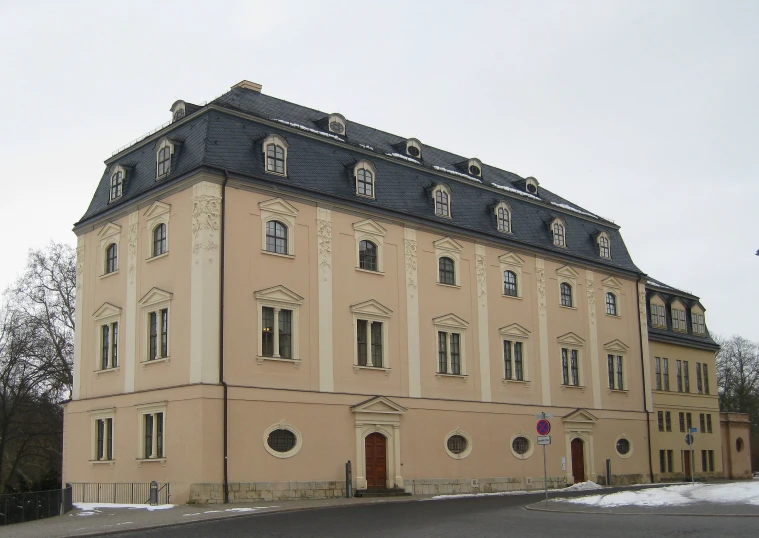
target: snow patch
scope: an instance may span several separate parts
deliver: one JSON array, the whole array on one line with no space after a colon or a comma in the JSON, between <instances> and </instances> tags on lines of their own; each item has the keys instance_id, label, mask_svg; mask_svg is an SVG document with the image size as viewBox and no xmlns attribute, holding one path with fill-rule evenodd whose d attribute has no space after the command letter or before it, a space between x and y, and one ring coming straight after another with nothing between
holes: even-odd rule
<instances>
[{"instance_id":1,"label":"snow patch","mask_svg":"<svg viewBox=\"0 0 759 538\"><path fill-rule=\"evenodd\" d=\"M406 160L407 161L412 162L417 164L421 163L417 160L398 153L392 152L390 153L386 153L386 155Z\"/></svg>"},{"instance_id":2,"label":"snow patch","mask_svg":"<svg viewBox=\"0 0 759 538\"><path fill-rule=\"evenodd\" d=\"M374 151L374 148L368 145L363 144L359 144L359 146L365 149L369 150Z\"/></svg>"},{"instance_id":3,"label":"snow patch","mask_svg":"<svg viewBox=\"0 0 759 538\"><path fill-rule=\"evenodd\" d=\"M561 491L587 491L594 490L603 489L603 487L591 481L577 483Z\"/></svg>"},{"instance_id":4,"label":"snow patch","mask_svg":"<svg viewBox=\"0 0 759 538\"><path fill-rule=\"evenodd\" d=\"M519 190L514 188L494 183L491 183L492 186L499 189L513 193L518 194L522 196L537 200L542 201L539 197Z\"/></svg>"},{"instance_id":5,"label":"snow patch","mask_svg":"<svg viewBox=\"0 0 759 538\"><path fill-rule=\"evenodd\" d=\"M558 499L563 502L601 507L638 506L650 507L667 506L681 506L702 503L737 504L743 504L759 506L759 484L752 482L743 482L739 483L680 485L634 491L627 491L603 495L594 495L573 499Z\"/></svg>"},{"instance_id":6,"label":"snow patch","mask_svg":"<svg viewBox=\"0 0 759 538\"><path fill-rule=\"evenodd\" d=\"M475 181L479 183L483 182L478 178L465 174L452 170L437 166L433 166L434 169L443 172L464 178Z\"/></svg>"},{"instance_id":7,"label":"snow patch","mask_svg":"<svg viewBox=\"0 0 759 538\"><path fill-rule=\"evenodd\" d=\"M138 504L98 503L73 503L73 506L83 511L83 512L78 515L93 515L85 512L100 512L97 508L108 509L117 509L121 508L130 509L145 509L149 511L164 510L173 508L176 505L170 504L160 505Z\"/></svg>"},{"instance_id":8,"label":"snow patch","mask_svg":"<svg viewBox=\"0 0 759 538\"><path fill-rule=\"evenodd\" d=\"M434 496L427 499L420 499L420 501L443 500L449 499L466 498L486 497L495 496L523 495L526 494L544 494L544 490L538 490L540 491L532 490L528 491L524 490L517 490L513 491L478 493L460 494L440 495Z\"/></svg>"},{"instance_id":9,"label":"snow patch","mask_svg":"<svg viewBox=\"0 0 759 538\"><path fill-rule=\"evenodd\" d=\"M333 134L318 130L299 124L280 119L275 118L271 118L271 120L302 130L323 136L332 138L339 141L344 142L345 140Z\"/></svg>"},{"instance_id":10,"label":"snow patch","mask_svg":"<svg viewBox=\"0 0 759 538\"><path fill-rule=\"evenodd\" d=\"M584 211L564 203L559 203L551 201L550 203L555 206L571 211L588 216L596 218L600 218L597 215Z\"/></svg>"}]
</instances>

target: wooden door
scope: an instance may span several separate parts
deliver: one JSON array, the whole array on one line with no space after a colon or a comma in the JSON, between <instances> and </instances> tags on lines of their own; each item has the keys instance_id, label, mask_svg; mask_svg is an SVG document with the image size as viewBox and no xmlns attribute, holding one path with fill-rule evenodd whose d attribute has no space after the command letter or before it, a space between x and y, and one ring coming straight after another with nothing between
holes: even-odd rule
<instances>
[{"instance_id":1,"label":"wooden door","mask_svg":"<svg viewBox=\"0 0 759 538\"><path fill-rule=\"evenodd\" d=\"M578 438L574 438L571 443L571 451L572 471L575 483L585 482L584 453L584 444L582 440Z\"/></svg>"},{"instance_id":2,"label":"wooden door","mask_svg":"<svg viewBox=\"0 0 759 538\"><path fill-rule=\"evenodd\" d=\"M687 451L683 451L683 470L686 477L691 478L691 455L689 450Z\"/></svg>"},{"instance_id":3,"label":"wooden door","mask_svg":"<svg viewBox=\"0 0 759 538\"><path fill-rule=\"evenodd\" d=\"M386 488L387 486L386 454L387 442L386 438L380 433L372 433L365 438L365 449L366 471L367 487L371 489Z\"/></svg>"}]
</instances>

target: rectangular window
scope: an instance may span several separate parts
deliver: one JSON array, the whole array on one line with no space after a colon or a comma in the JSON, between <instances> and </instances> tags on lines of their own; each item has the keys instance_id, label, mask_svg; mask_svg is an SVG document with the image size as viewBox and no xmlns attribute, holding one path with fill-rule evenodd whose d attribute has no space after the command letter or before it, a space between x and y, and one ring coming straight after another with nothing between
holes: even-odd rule
<instances>
[{"instance_id":1,"label":"rectangular window","mask_svg":"<svg viewBox=\"0 0 759 538\"><path fill-rule=\"evenodd\" d=\"M504 363L505 379L512 379L512 368L511 341L503 341L504 350Z\"/></svg>"},{"instance_id":2,"label":"rectangular window","mask_svg":"<svg viewBox=\"0 0 759 538\"><path fill-rule=\"evenodd\" d=\"M668 391L670 390L669 375L668 358L663 358L663 390Z\"/></svg>"},{"instance_id":3,"label":"rectangular window","mask_svg":"<svg viewBox=\"0 0 759 538\"><path fill-rule=\"evenodd\" d=\"M450 333L450 351L451 373L457 375L461 375L461 367L460 344L460 335L456 333Z\"/></svg>"},{"instance_id":4,"label":"rectangular window","mask_svg":"<svg viewBox=\"0 0 759 538\"><path fill-rule=\"evenodd\" d=\"M168 308L160 309L149 313L149 353L148 360L160 359L168 357Z\"/></svg>"},{"instance_id":5,"label":"rectangular window","mask_svg":"<svg viewBox=\"0 0 759 538\"><path fill-rule=\"evenodd\" d=\"M279 311L279 325L278 329L279 345L279 353L280 357L290 359L292 358L292 311L283 309Z\"/></svg>"},{"instance_id":6,"label":"rectangular window","mask_svg":"<svg viewBox=\"0 0 759 538\"><path fill-rule=\"evenodd\" d=\"M562 385L569 385L569 376L568 355L568 350L562 347Z\"/></svg>"},{"instance_id":7,"label":"rectangular window","mask_svg":"<svg viewBox=\"0 0 759 538\"><path fill-rule=\"evenodd\" d=\"M661 432L665 431L664 430L664 413L663 411L659 411L657 412L658 422L658 430Z\"/></svg>"},{"instance_id":8,"label":"rectangular window","mask_svg":"<svg viewBox=\"0 0 759 538\"><path fill-rule=\"evenodd\" d=\"M280 308L261 306L261 356L265 357L293 359L293 311Z\"/></svg>"},{"instance_id":9,"label":"rectangular window","mask_svg":"<svg viewBox=\"0 0 759 538\"><path fill-rule=\"evenodd\" d=\"M684 392L688 393L690 392L689 369L689 362L687 361L683 361L683 366L684 388Z\"/></svg>"},{"instance_id":10,"label":"rectangular window","mask_svg":"<svg viewBox=\"0 0 759 538\"><path fill-rule=\"evenodd\" d=\"M673 450L667 450L667 460L668 472L673 472Z\"/></svg>"},{"instance_id":11,"label":"rectangular window","mask_svg":"<svg viewBox=\"0 0 759 538\"><path fill-rule=\"evenodd\" d=\"M460 333L438 331L438 351L439 373L446 373L454 375L462 375L461 338Z\"/></svg>"},{"instance_id":12,"label":"rectangular window","mask_svg":"<svg viewBox=\"0 0 759 538\"><path fill-rule=\"evenodd\" d=\"M712 450L708 450L708 468L709 472L714 472L714 451Z\"/></svg>"},{"instance_id":13,"label":"rectangular window","mask_svg":"<svg viewBox=\"0 0 759 538\"><path fill-rule=\"evenodd\" d=\"M367 320L357 320L357 348L358 366L366 366L368 358L367 333Z\"/></svg>"},{"instance_id":14,"label":"rectangular window","mask_svg":"<svg viewBox=\"0 0 759 538\"><path fill-rule=\"evenodd\" d=\"M571 384L575 386L579 386L579 373L578 354L577 350L572 349L570 352Z\"/></svg>"},{"instance_id":15,"label":"rectangular window","mask_svg":"<svg viewBox=\"0 0 759 538\"><path fill-rule=\"evenodd\" d=\"M274 308L262 307L262 356L272 357L274 354Z\"/></svg>"},{"instance_id":16,"label":"rectangular window","mask_svg":"<svg viewBox=\"0 0 759 538\"><path fill-rule=\"evenodd\" d=\"M616 366L617 388L619 390L624 390L623 375L623 360L622 356L616 356Z\"/></svg>"},{"instance_id":17,"label":"rectangular window","mask_svg":"<svg viewBox=\"0 0 759 538\"><path fill-rule=\"evenodd\" d=\"M376 367L383 367L383 347L382 324L381 322L371 322L371 347L372 365Z\"/></svg>"},{"instance_id":18,"label":"rectangular window","mask_svg":"<svg viewBox=\"0 0 759 538\"><path fill-rule=\"evenodd\" d=\"M109 325L102 325L101 328L101 369L104 370L108 368L109 361L110 341L110 329Z\"/></svg>"},{"instance_id":19,"label":"rectangular window","mask_svg":"<svg viewBox=\"0 0 759 538\"><path fill-rule=\"evenodd\" d=\"M515 378L519 381L524 381L523 355L522 348L523 345L522 342L515 342L514 345Z\"/></svg>"},{"instance_id":20,"label":"rectangular window","mask_svg":"<svg viewBox=\"0 0 759 538\"><path fill-rule=\"evenodd\" d=\"M700 413L700 432L702 433L706 433L706 424L705 415L704 413Z\"/></svg>"},{"instance_id":21,"label":"rectangular window","mask_svg":"<svg viewBox=\"0 0 759 538\"><path fill-rule=\"evenodd\" d=\"M661 365L661 361L660 357L655 357L655 380L656 390L662 390L662 382Z\"/></svg>"},{"instance_id":22,"label":"rectangular window","mask_svg":"<svg viewBox=\"0 0 759 538\"><path fill-rule=\"evenodd\" d=\"M614 360L614 355L607 355L608 377L609 389L614 389L615 387Z\"/></svg>"},{"instance_id":23,"label":"rectangular window","mask_svg":"<svg viewBox=\"0 0 759 538\"><path fill-rule=\"evenodd\" d=\"M702 314L697 314L693 313L692 316L692 322L693 332L696 334L703 335L706 333L704 315Z\"/></svg>"},{"instance_id":24,"label":"rectangular window","mask_svg":"<svg viewBox=\"0 0 759 538\"><path fill-rule=\"evenodd\" d=\"M709 379L707 371L707 364L703 362L702 366L703 374L703 382L704 394L710 394L709 383Z\"/></svg>"},{"instance_id":25,"label":"rectangular window","mask_svg":"<svg viewBox=\"0 0 759 538\"><path fill-rule=\"evenodd\" d=\"M164 412L156 412L154 413L147 413L143 415L143 452L142 456L144 459L157 458L164 458Z\"/></svg>"},{"instance_id":26,"label":"rectangular window","mask_svg":"<svg viewBox=\"0 0 759 538\"><path fill-rule=\"evenodd\" d=\"M666 429L667 433L672 431L671 418L671 412L666 410L665 415Z\"/></svg>"},{"instance_id":27,"label":"rectangular window","mask_svg":"<svg viewBox=\"0 0 759 538\"><path fill-rule=\"evenodd\" d=\"M623 377L623 356L616 356L609 354L607 356L609 383L609 389L624 390Z\"/></svg>"},{"instance_id":28,"label":"rectangular window","mask_svg":"<svg viewBox=\"0 0 759 538\"><path fill-rule=\"evenodd\" d=\"M706 418L706 429L707 433L713 433L712 426L712 415L707 413Z\"/></svg>"},{"instance_id":29,"label":"rectangular window","mask_svg":"<svg viewBox=\"0 0 759 538\"><path fill-rule=\"evenodd\" d=\"M682 368L682 364L681 360L676 360L676 376L677 392L682 392L683 390Z\"/></svg>"},{"instance_id":30,"label":"rectangular window","mask_svg":"<svg viewBox=\"0 0 759 538\"><path fill-rule=\"evenodd\" d=\"M659 452L660 466L660 472L663 473L667 473L666 468L667 470L666 463L666 451L664 450L660 450Z\"/></svg>"},{"instance_id":31,"label":"rectangular window","mask_svg":"<svg viewBox=\"0 0 759 538\"><path fill-rule=\"evenodd\" d=\"M696 363L697 385L697 390L698 394L702 394L703 392L702 376L701 363Z\"/></svg>"},{"instance_id":32,"label":"rectangular window","mask_svg":"<svg viewBox=\"0 0 759 538\"><path fill-rule=\"evenodd\" d=\"M678 413L679 421L680 432L685 432L685 416L684 412L680 412Z\"/></svg>"},{"instance_id":33,"label":"rectangular window","mask_svg":"<svg viewBox=\"0 0 759 538\"><path fill-rule=\"evenodd\" d=\"M701 453L702 465L702 469L703 473L708 471L707 454L707 450L702 450Z\"/></svg>"},{"instance_id":34,"label":"rectangular window","mask_svg":"<svg viewBox=\"0 0 759 538\"><path fill-rule=\"evenodd\" d=\"M664 306L660 305L652 304L651 307L651 322L653 326L660 327L666 327L666 317L665 310Z\"/></svg>"},{"instance_id":35,"label":"rectangular window","mask_svg":"<svg viewBox=\"0 0 759 538\"><path fill-rule=\"evenodd\" d=\"M96 420L96 447L95 460L113 460L113 418L104 418Z\"/></svg>"},{"instance_id":36,"label":"rectangular window","mask_svg":"<svg viewBox=\"0 0 759 538\"><path fill-rule=\"evenodd\" d=\"M439 373L448 373L447 364L447 335L448 333L440 331L438 334L438 343L439 365Z\"/></svg>"},{"instance_id":37,"label":"rectangular window","mask_svg":"<svg viewBox=\"0 0 759 538\"><path fill-rule=\"evenodd\" d=\"M687 331L687 327L685 317L685 311L680 309L673 308L672 310L673 330L683 332Z\"/></svg>"},{"instance_id":38,"label":"rectangular window","mask_svg":"<svg viewBox=\"0 0 759 538\"><path fill-rule=\"evenodd\" d=\"M689 432L691 427L693 427L692 420L692 413L688 412L687 414L686 412L686 424Z\"/></svg>"}]
</instances>

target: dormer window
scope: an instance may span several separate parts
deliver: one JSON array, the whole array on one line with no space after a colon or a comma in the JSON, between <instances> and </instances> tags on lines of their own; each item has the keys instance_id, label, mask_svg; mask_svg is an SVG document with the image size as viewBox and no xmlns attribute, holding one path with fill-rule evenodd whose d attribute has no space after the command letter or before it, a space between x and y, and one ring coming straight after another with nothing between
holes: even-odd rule
<instances>
[{"instance_id":1,"label":"dormer window","mask_svg":"<svg viewBox=\"0 0 759 538\"><path fill-rule=\"evenodd\" d=\"M171 172L172 156L175 150L175 144L167 139L165 139L160 142L156 156L156 179L162 178Z\"/></svg>"},{"instance_id":2,"label":"dormer window","mask_svg":"<svg viewBox=\"0 0 759 538\"><path fill-rule=\"evenodd\" d=\"M284 139L278 135L271 135L263 141L263 149L265 161L266 172L283 176L287 176L287 157L288 145Z\"/></svg>"},{"instance_id":3,"label":"dormer window","mask_svg":"<svg viewBox=\"0 0 759 538\"><path fill-rule=\"evenodd\" d=\"M511 233L511 209L509 205L505 202L501 202L497 204L494 210L497 222L497 228L499 232L506 233Z\"/></svg>"},{"instance_id":4,"label":"dormer window","mask_svg":"<svg viewBox=\"0 0 759 538\"><path fill-rule=\"evenodd\" d=\"M328 130L333 133L341 135L345 133L346 127L345 122L345 118L340 114L335 113L329 116L328 121Z\"/></svg>"},{"instance_id":5,"label":"dormer window","mask_svg":"<svg viewBox=\"0 0 759 538\"><path fill-rule=\"evenodd\" d=\"M598 240L599 256L602 258L607 259L611 259L610 252L610 241L608 236L604 231L598 235L597 242Z\"/></svg>"},{"instance_id":6,"label":"dormer window","mask_svg":"<svg viewBox=\"0 0 759 538\"><path fill-rule=\"evenodd\" d=\"M421 156L422 144L416 139L409 139L406 143L406 151L407 155L416 158L420 158Z\"/></svg>"},{"instance_id":7,"label":"dormer window","mask_svg":"<svg viewBox=\"0 0 759 538\"><path fill-rule=\"evenodd\" d=\"M375 188L376 170L372 164L367 161L360 161L354 168L354 175L356 187L356 195L374 198L375 196Z\"/></svg>"},{"instance_id":8,"label":"dormer window","mask_svg":"<svg viewBox=\"0 0 759 538\"><path fill-rule=\"evenodd\" d=\"M123 193L123 186L125 175L125 170L121 166L117 166L111 176L110 183L110 189L109 200L112 201L121 197Z\"/></svg>"},{"instance_id":9,"label":"dormer window","mask_svg":"<svg viewBox=\"0 0 759 538\"><path fill-rule=\"evenodd\" d=\"M181 119L186 115L186 111L185 102L181 100L179 100L174 103L170 109L172 114L172 122L175 122Z\"/></svg>"},{"instance_id":10,"label":"dormer window","mask_svg":"<svg viewBox=\"0 0 759 538\"><path fill-rule=\"evenodd\" d=\"M451 214L450 205L450 191L443 185L438 185L433 190L433 199L435 210L435 215L443 217L450 218Z\"/></svg>"},{"instance_id":11,"label":"dormer window","mask_svg":"<svg viewBox=\"0 0 759 538\"><path fill-rule=\"evenodd\" d=\"M559 218L555 218L551 224L551 230L553 242L554 246L561 247L566 247L566 229L564 221Z\"/></svg>"},{"instance_id":12,"label":"dormer window","mask_svg":"<svg viewBox=\"0 0 759 538\"><path fill-rule=\"evenodd\" d=\"M482 173L482 162L477 159L469 159L467 166L467 170L470 175L477 177L481 177Z\"/></svg>"},{"instance_id":13,"label":"dormer window","mask_svg":"<svg viewBox=\"0 0 759 538\"><path fill-rule=\"evenodd\" d=\"M525 181L525 188L528 193L537 196L538 192L539 182L533 177L528 177Z\"/></svg>"}]
</instances>

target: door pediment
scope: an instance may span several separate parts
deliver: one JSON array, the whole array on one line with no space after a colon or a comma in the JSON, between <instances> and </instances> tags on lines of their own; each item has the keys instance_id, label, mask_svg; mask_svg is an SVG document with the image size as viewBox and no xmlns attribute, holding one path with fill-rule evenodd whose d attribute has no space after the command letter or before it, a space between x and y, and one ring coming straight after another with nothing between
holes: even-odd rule
<instances>
[{"instance_id":1,"label":"door pediment","mask_svg":"<svg viewBox=\"0 0 759 538\"><path fill-rule=\"evenodd\" d=\"M406 408L403 407L389 399L383 396L377 396L351 407L351 412L358 414L371 414L400 415L406 413Z\"/></svg>"},{"instance_id":2,"label":"door pediment","mask_svg":"<svg viewBox=\"0 0 759 538\"><path fill-rule=\"evenodd\" d=\"M578 408L561 418L564 423L586 424L591 426L598 421L598 418L586 410Z\"/></svg>"}]
</instances>

